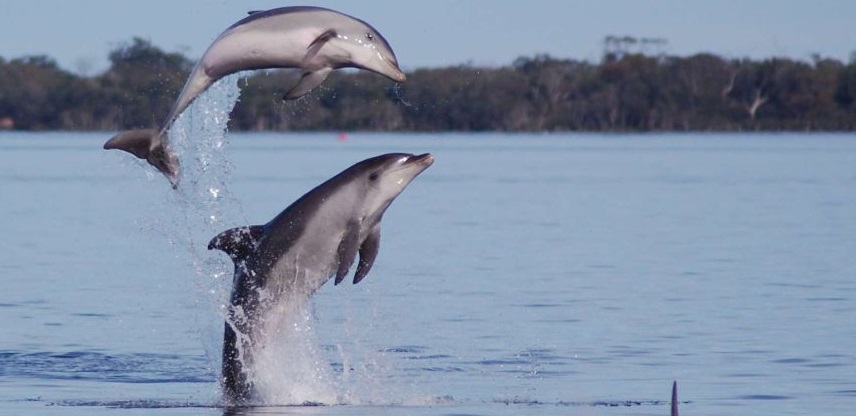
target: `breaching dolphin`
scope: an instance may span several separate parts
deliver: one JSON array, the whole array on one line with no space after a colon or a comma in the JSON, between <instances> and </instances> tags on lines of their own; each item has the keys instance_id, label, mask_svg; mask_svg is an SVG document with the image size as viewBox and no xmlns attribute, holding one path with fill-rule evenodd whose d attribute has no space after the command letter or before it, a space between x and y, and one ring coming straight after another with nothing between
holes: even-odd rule
<instances>
[{"instance_id":1,"label":"breaching dolphin","mask_svg":"<svg viewBox=\"0 0 856 416\"><path fill-rule=\"evenodd\" d=\"M104 149L120 149L146 160L166 176L175 189L178 183L179 161L167 142L167 132L178 117L196 98L216 81L228 75L242 71L270 68L297 68L304 71L301 80L285 94L284 99L295 99L305 94L322 83L334 69L348 67L364 69L380 74L396 82L405 82L405 76L390 45L378 31L364 21L333 10L318 7L301 6L277 8L265 11L254 12L231 26L216 38L194 67L177 100L159 129L135 129L117 134L104 144Z\"/></svg>"},{"instance_id":2,"label":"breaching dolphin","mask_svg":"<svg viewBox=\"0 0 856 416\"><path fill-rule=\"evenodd\" d=\"M245 404L253 398L251 367L254 348L263 348L265 334L276 330L270 326L278 321L276 314L284 303L305 300L333 276L337 285L346 277L358 254L359 259L353 279L354 285L365 278L377 257L380 240L380 223L385 210L413 179L433 163L431 154L418 155L394 153L378 156L359 162L318 186L294 202L267 224L235 228L224 231L211 240L207 248L223 250L233 260L235 267L229 312L224 332L221 380L225 398L231 404Z\"/></svg>"}]
</instances>

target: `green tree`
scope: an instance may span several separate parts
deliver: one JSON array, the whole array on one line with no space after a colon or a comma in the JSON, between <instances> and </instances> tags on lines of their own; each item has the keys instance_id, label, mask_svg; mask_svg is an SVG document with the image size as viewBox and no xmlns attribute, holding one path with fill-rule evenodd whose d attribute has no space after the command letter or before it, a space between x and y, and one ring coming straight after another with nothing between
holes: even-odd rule
<instances>
[{"instance_id":1,"label":"green tree","mask_svg":"<svg viewBox=\"0 0 856 416\"><path fill-rule=\"evenodd\" d=\"M134 38L131 42L112 51L109 55L111 67L97 79L104 105L96 109L104 117L113 119L120 129L150 127L159 125L168 112L188 76L192 62L179 53L167 53L140 38Z\"/></svg>"},{"instance_id":2,"label":"green tree","mask_svg":"<svg viewBox=\"0 0 856 416\"><path fill-rule=\"evenodd\" d=\"M45 56L29 56L12 60L4 64L0 62L0 117L9 117L13 119L17 128L28 130L39 130L63 128L57 116L62 108L67 105L66 98L67 91L75 81L75 76L59 68L54 60Z\"/></svg>"}]
</instances>

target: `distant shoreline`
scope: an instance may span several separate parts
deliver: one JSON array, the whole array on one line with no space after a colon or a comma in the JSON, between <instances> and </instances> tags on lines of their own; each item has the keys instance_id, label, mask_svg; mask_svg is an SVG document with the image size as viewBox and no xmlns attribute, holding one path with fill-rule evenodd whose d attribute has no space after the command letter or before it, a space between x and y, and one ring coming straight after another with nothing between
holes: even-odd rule
<instances>
[{"instance_id":1,"label":"distant shoreline","mask_svg":"<svg viewBox=\"0 0 856 416\"><path fill-rule=\"evenodd\" d=\"M600 63L559 59L544 55L519 58L508 66L486 68L467 65L409 71L406 83L399 85L365 71L336 71L323 86L302 99L283 103L281 96L300 76L293 71L264 71L242 74L240 100L230 115L230 131L312 132L317 131L437 132L804 132L808 131L849 132L856 130L856 61L848 63L817 57L814 62L777 58L761 60L728 59L707 53L684 57L613 51L604 55ZM0 61L0 131L97 131L112 132L159 125L185 81L193 62L179 53L167 53L140 38L110 52L111 67L99 76L83 77L61 69L53 59L42 55Z\"/></svg>"}]
</instances>

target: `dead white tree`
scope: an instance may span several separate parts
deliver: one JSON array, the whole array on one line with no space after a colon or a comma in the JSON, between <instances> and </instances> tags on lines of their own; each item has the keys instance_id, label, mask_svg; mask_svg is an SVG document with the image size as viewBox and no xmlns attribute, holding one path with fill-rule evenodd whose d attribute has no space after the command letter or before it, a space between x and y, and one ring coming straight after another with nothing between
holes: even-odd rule
<instances>
[{"instance_id":1,"label":"dead white tree","mask_svg":"<svg viewBox=\"0 0 856 416\"><path fill-rule=\"evenodd\" d=\"M748 105L747 110L750 116L750 119L754 121L756 116L757 111L760 107L762 105L768 101L768 96L762 94L762 88L756 88L753 101Z\"/></svg>"}]
</instances>

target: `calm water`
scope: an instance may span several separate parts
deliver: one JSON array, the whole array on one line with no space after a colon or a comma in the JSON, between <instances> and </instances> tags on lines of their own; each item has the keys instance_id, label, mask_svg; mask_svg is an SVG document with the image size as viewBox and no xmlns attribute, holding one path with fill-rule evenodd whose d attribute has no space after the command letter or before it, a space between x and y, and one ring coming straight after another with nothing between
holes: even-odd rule
<instances>
[{"instance_id":1,"label":"calm water","mask_svg":"<svg viewBox=\"0 0 856 416\"><path fill-rule=\"evenodd\" d=\"M309 339L322 353L336 407L258 407L237 414L667 415L671 380L679 380L682 415L851 415L856 402L856 140L850 135L351 135L342 143L335 134L231 134L222 154L220 141L190 153L181 192L172 192L165 179L124 153L99 149L109 134L0 134L0 271L5 288L0 293L0 415L219 415L217 375L223 304L231 277L231 264L222 253L206 251L207 240L228 227L266 222L303 193L360 159L391 151L433 152L437 162L410 185L385 215L379 260L361 285L325 286L314 299ZM305 384L283 375L283 390L303 388Z\"/></svg>"}]
</instances>

